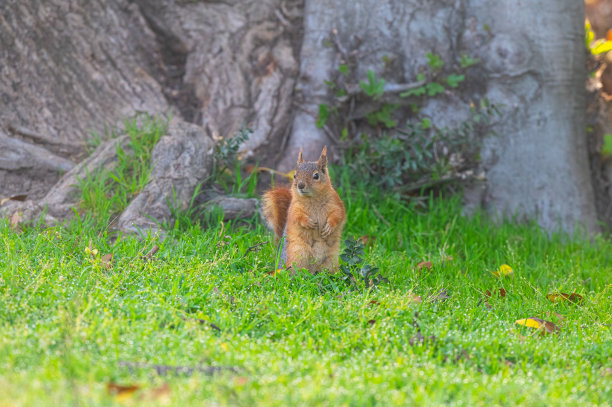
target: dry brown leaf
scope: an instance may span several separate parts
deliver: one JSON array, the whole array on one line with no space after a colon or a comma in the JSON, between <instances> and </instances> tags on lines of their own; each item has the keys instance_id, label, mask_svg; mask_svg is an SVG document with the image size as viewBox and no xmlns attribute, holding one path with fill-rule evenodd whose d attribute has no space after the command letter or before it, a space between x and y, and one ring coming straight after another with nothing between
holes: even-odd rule
<instances>
[{"instance_id":1,"label":"dry brown leaf","mask_svg":"<svg viewBox=\"0 0 612 407\"><path fill-rule=\"evenodd\" d=\"M275 277L283 271L283 269L281 268L278 269L269 271L265 273L270 276Z\"/></svg>"},{"instance_id":2,"label":"dry brown leaf","mask_svg":"<svg viewBox=\"0 0 612 407\"><path fill-rule=\"evenodd\" d=\"M507 292L504 288L500 288L497 292L498 292L499 297L503 298L504 297L505 297ZM492 295L491 291L489 290L488 289L485 293L485 294L487 297L491 297ZM496 291L493 291L494 294Z\"/></svg>"},{"instance_id":3,"label":"dry brown leaf","mask_svg":"<svg viewBox=\"0 0 612 407\"><path fill-rule=\"evenodd\" d=\"M109 254L106 254L101 257L102 263L103 266L107 269L111 269L112 267L113 261L112 263L113 255L112 253L107 253Z\"/></svg>"},{"instance_id":4,"label":"dry brown leaf","mask_svg":"<svg viewBox=\"0 0 612 407\"><path fill-rule=\"evenodd\" d=\"M576 304L581 302L585 299L582 296L576 293L569 294L565 293L550 293L546 296L551 302L555 303L559 302L568 301Z\"/></svg>"},{"instance_id":5,"label":"dry brown leaf","mask_svg":"<svg viewBox=\"0 0 612 407\"><path fill-rule=\"evenodd\" d=\"M372 326L376 324L376 320L372 319L371 319L369 320L368 321L369 325Z\"/></svg>"},{"instance_id":6,"label":"dry brown leaf","mask_svg":"<svg viewBox=\"0 0 612 407\"><path fill-rule=\"evenodd\" d=\"M126 399L133 396L133 394L141 388L140 385L120 385L110 381L107 385L107 390L109 394L115 396L119 399Z\"/></svg>"},{"instance_id":7,"label":"dry brown leaf","mask_svg":"<svg viewBox=\"0 0 612 407\"><path fill-rule=\"evenodd\" d=\"M421 303L422 301L422 297L413 293L409 293L407 297L408 297L409 302L416 303Z\"/></svg>"},{"instance_id":8,"label":"dry brown leaf","mask_svg":"<svg viewBox=\"0 0 612 407\"><path fill-rule=\"evenodd\" d=\"M552 322L546 321L536 317L529 317L531 318L522 319L515 321L516 324L525 326L531 328L541 330L542 334L551 333L556 333L561 330L554 324Z\"/></svg>"},{"instance_id":9,"label":"dry brown leaf","mask_svg":"<svg viewBox=\"0 0 612 407\"><path fill-rule=\"evenodd\" d=\"M248 382L248 378L243 376L236 376L238 377L234 377L234 384L237 386L243 386Z\"/></svg>"},{"instance_id":10,"label":"dry brown leaf","mask_svg":"<svg viewBox=\"0 0 612 407\"><path fill-rule=\"evenodd\" d=\"M154 388L144 393L140 399L145 400L155 400L164 399L170 397L171 389L168 383L163 383L160 387Z\"/></svg>"},{"instance_id":11,"label":"dry brown leaf","mask_svg":"<svg viewBox=\"0 0 612 407\"><path fill-rule=\"evenodd\" d=\"M364 235L360 237L360 241L366 246L368 247L373 245L373 244L377 237L368 235Z\"/></svg>"},{"instance_id":12,"label":"dry brown leaf","mask_svg":"<svg viewBox=\"0 0 612 407\"><path fill-rule=\"evenodd\" d=\"M424 261L417 263L416 268L416 269L420 271L421 270L424 268L426 268L429 270L432 268L433 264L431 261Z\"/></svg>"},{"instance_id":13,"label":"dry brown leaf","mask_svg":"<svg viewBox=\"0 0 612 407\"><path fill-rule=\"evenodd\" d=\"M369 305L375 305L379 306L380 304L379 302L375 300L371 300L368 304Z\"/></svg>"}]
</instances>

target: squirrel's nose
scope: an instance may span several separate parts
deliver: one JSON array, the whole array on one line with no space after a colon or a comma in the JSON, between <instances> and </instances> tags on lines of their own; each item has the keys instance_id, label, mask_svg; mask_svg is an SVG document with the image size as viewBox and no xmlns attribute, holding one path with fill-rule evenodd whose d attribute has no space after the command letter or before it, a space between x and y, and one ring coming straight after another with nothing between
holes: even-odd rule
<instances>
[{"instance_id":1,"label":"squirrel's nose","mask_svg":"<svg viewBox=\"0 0 612 407\"><path fill-rule=\"evenodd\" d=\"M304 189L305 185L305 183L304 182L300 182L298 183L298 187L300 190Z\"/></svg>"}]
</instances>

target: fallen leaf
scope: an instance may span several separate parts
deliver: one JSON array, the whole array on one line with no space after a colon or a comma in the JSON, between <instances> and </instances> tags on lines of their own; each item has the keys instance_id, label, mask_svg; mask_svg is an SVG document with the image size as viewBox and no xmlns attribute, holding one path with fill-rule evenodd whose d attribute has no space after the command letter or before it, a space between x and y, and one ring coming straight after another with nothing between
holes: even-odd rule
<instances>
[{"instance_id":1,"label":"fallen leaf","mask_svg":"<svg viewBox=\"0 0 612 407\"><path fill-rule=\"evenodd\" d=\"M102 261L102 265L107 269L111 269L112 267L112 263L113 255L112 253L108 253L108 254L103 255L101 259Z\"/></svg>"},{"instance_id":2,"label":"fallen leaf","mask_svg":"<svg viewBox=\"0 0 612 407\"><path fill-rule=\"evenodd\" d=\"M606 37L606 41L612 41L612 29L609 29L607 32Z\"/></svg>"},{"instance_id":3,"label":"fallen leaf","mask_svg":"<svg viewBox=\"0 0 612 407\"><path fill-rule=\"evenodd\" d=\"M273 277L276 277L277 274L281 273L283 269L281 268L267 272L266 274Z\"/></svg>"},{"instance_id":4,"label":"fallen leaf","mask_svg":"<svg viewBox=\"0 0 612 407\"><path fill-rule=\"evenodd\" d=\"M541 330L543 334L548 333L555 333L561 330L554 324L552 322L546 321L536 317L529 317L531 318L522 319L515 321L516 324L525 326L531 328Z\"/></svg>"},{"instance_id":5,"label":"fallen leaf","mask_svg":"<svg viewBox=\"0 0 612 407\"><path fill-rule=\"evenodd\" d=\"M109 394L117 397L117 399L122 400L132 397L134 393L140 389L140 385L120 385L110 381L107 385L107 390Z\"/></svg>"},{"instance_id":6,"label":"fallen leaf","mask_svg":"<svg viewBox=\"0 0 612 407\"><path fill-rule=\"evenodd\" d=\"M360 237L360 241L365 245L363 246L368 246L368 247L372 246L376 238L375 236L365 235L364 235Z\"/></svg>"},{"instance_id":7,"label":"fallen leaf","mask_svg":"<svg viewBox=\"0 0 612 407\"><path fill-rule=\"evenodd\" d=\"M171 389L168 383L163 383L160 387L154 388L144 393L140 399L145 400L155 400L168 398L171 392Z\"/></svg>"},{"instance_id":8,"label":"fallen leaf","mask_svg":"<svg viewBox=\"0 0 612 407\"><path fill-rule=\"evenodd\" d=\"M500 288L498 291L499 295L499 297L505 297L507 292L504 288ZM485 294L487 297L491 297L492 295L491 291L489 290L488 289L485 293ZM492 292L495 293L496 291Z\"/></svg>"},{"instance_id":9,"label":"fallen leaf","mask_svg":"<svg viewBox=\"0 0 612 407\"><path fill-rule=\"evenodd\" d=\"M234 384L237 386L243 386L248 382L248 378L243 376L236 376L238 377L234 377Z\"/></svg>"},{"instance_id":10,"label":"fallen leaf","mask_svg":"<svg viewBox=\"0 0 612 407\"><path fill-rule=\"evenodd\" d=\"M370 326L372 326L376 324L376 320L372 319L371 318L368 322Z\"/></svg>"},{"instance_id":11,"label":"fallen leaf","mask_svg":"<svg viewBox=\"0 0 612 407\"><path fill-rule=\"evenodd\" d=\"M380 303L379 302L375 300L372 300L367 304L372 305L380 305Z\"/></svg>"},{"instance_id":12,"label":"fallen leaf","mask_svg":"<svg viewBox=\"0 0 612 407\"><path fill-rule=\"evenodd\" d=\"M422 297L413 293L408 293L407 297L408 297L409 302L416 303L421 303L422 301Z\"/></svg>"},{"instance_id":13,"label":"fallen leaf","mask_svg":"<svg viewBox=\"0 0 612 407\"><path fill-rule=\"evenodd\" d=\"M2 205L7 202L11 200L15 201L19 201L21 202L25 201L28 195L26 194L18 194L20 195L16 195L4 198L1 200L0 201L0 205Z\"/></svg>"},{"instance_id":14,"label":"fallen leaf","mask_svg":"<svg viewBox=\"0 0 612 407\"><path fill-rule=\"evenodd\" d=\"M431 269L433 265L431 261L424 261L417 263L416 268L419 271L426 267L429 271Z\"/></svg>"},{"instance_id":15,"label":"fallen leaf","mask_svg":"<svg viewBox=\"0 0 612 407\"><path fill-rule=\"evenodd\" d=\"M513 274L513 270L510 266L506 264L502 264L497 271L490 272L495 276L498 277L506 276L510 276Z\"/></svg>"},{"instance_id":16,"label":"fallen leaf","mask_svg":"<svg viewBox=\"0 0 612 407\"><path fill-rule=\"evenodd\" d=\"M569 294L565 293L550 293L546 296L551 302L555 303L559 302L568 301L574 303L579 303L583 301L584 299L582 296L576 293Z\"/></svg>"},{"instance_id":17,"label":"fallen leaf","mask_svg":"<svg viewBox=\"0 0 612 407\"><path fill-rule=\"evenodd\" d=\"M22 219L21 213L20 212L16 212L11 216L10 221L10 225L14 230L18 226Z\"/></svg>"}]
</instances>

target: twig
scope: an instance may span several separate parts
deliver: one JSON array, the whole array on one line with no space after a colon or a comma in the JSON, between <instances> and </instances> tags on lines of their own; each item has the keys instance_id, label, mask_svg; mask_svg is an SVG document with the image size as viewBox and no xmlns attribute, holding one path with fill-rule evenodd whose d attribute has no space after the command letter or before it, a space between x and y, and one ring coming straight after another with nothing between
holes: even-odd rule
<instances>
[{"instance_id":1,"label":"twig","mask_svg":"<svg viewBox=\"0 0 612 407\"><path fill-rule=\"evenodd\" d=\"M405 83L386 83L384 87L384 94L394 94L403 92L420 87L427 83L424 81L415 81L417 82ZM355 84L353 85L347 85L346 89L347 93L346 95L336 98L340 101L346 101L350 96L355 96L360 94L364 92L360 85Z\"/></svg>"},{"instance_id":2,"label":"twig","mask_svg":"<svg viewBox=\"0 0 612 407\"><path fill-rule=\"evenodd\" d=\"M154 255L158 252L160 248L158 245L154 245L152 248L144 257L147 260L151 260Z\"/></svg>"},{"instance_id":3,"label":"twig","mask_svg":"<svg viewBox=\"0 0 612 407\"><path fill-rule=\"evenodd\" d=\"M263 245L267 244L268 243L266 240L265 242L261 242L255 245L248 247L243 256L243 258L250 252L257 252L261 250Z\"/></svg>"},{"instance_id":4,"label":"twig","mask_svg":"<svg viewBox=\"0 0 612 407\"><path fill-rule=\"evenodd\" d=\"M333 29L332 30L332 39L333 43L336 48L340 53L345 61L346 62L348 62L348 54L346 50L342 45L340 42L338 34L338 30L335 28Z\"/></svg>"}]
</instances>

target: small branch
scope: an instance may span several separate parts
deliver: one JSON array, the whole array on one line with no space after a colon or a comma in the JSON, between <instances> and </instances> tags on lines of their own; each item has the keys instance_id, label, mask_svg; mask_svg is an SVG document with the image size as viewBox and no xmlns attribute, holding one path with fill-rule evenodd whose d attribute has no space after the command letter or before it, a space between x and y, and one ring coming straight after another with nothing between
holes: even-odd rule
<instances>
[{"instance_id":1,"label":"small branch","mask_svg":"<svg viewBox=\"0 0 612 407\"><path fill-rule=\"evenodd\" d=\"M348 61L349 56L346 50L342 45L340 42L338 34L338 31L335 27L332 31L332 41L334 45L338 51L342 56L345 62L349 62Z\"/></svg>"},{"instance_id":2,"label":"small branch","mask_svg":"<svg viewBox=\"0 0 612 407\"><path fill-rule=\"evenodd\" d=\"M261 250L263 245L267 244L269 242L265 241L249 247L245 252L243 256L243 258L246 257L249 252L257 252Z\"/></svg>"},{"instance_id":3,"label":"small branch","mask_svg":"<svg viewBox=\"0 0 612 407\"><path fill-rule=\"evenodd\" d=\"M384 87L384 93L389 94L395 94L403 92L420 87L426 84L426 81L418 81L410 83L386 83ZM347 85L347 95L337 98L338 100L342 102L346 100L351 96L355 96L364 93L363 89L361 89L360 85Z\"/></svg>"}]
</instances>

